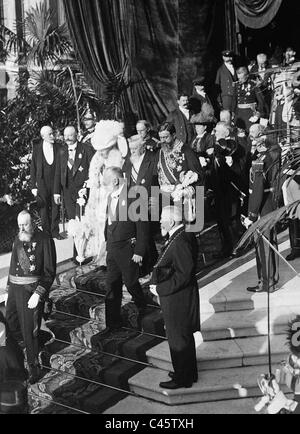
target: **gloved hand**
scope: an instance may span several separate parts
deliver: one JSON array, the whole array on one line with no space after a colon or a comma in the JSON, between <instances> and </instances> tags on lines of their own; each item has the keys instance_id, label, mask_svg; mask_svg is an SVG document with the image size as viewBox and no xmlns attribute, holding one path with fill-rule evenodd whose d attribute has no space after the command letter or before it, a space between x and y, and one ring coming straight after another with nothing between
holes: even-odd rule
<instances>
[{"instance_id":1,"label":"gloved hand","mask_svg":"<svg viewBox=\"0 0 300 434\"><path fill-rule=\"evenodd\" d=\"M38 190L36 189L32 189L32 191L31 191L33 196L36 197L37 197L38 193Z\"/></svg>"},{"instance_id":2,"label":"gloved hand","mask_svg":"<svg viewBox=\"0 0 300 434\"><path fill-rule=\"evenodd\" d=\"M287 398L286 397L282 391L279 391L275 396L274 398L268 406L267 411L268 414L277 414L282 410L284 409L290 411L290 412L294 412L297 406L296 402Z\"/></svg>"},{"instance_id":3,"label":"gloved hand","mask_svg":"<svg viewBox=\"0 0 300 434\"><path fill-rule=\"evenodd\" d=\"M30 310L34 310L38 305L40 301L40 295L35 293L31 296L31 297L28 303L28 307Z\"/></svg>"},{"instance_id":4,"label":"gloved hand","mask_svg":"<svg viewBox=\"0 0 300 434\"><path fill-rule=\"evenodd\" d=\"M247 217L246 217L243 222L243 225L246 227L247 231L252 224L253 226L253 221L251 220Z\"/></svg>"}]
</instances>

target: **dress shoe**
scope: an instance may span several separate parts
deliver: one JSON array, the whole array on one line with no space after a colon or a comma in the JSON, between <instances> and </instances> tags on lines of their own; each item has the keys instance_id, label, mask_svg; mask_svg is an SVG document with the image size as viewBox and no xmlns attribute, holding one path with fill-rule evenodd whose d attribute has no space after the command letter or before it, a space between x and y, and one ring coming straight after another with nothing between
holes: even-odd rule
<instances>
[{"instance_id":1,"label":"dress shoe","mask_svg":"<svg viewBox=\"0 0 300 434\"><path fill-rule=\"evenodd\" d=\"M39 366L30 366L29 369L28 383L32 385L35 384L40 380L42 376L42 372Z\"/></svg>"},{"instance_id":2,"label":"dress shoe","mask_svg":"<svg viewBox=\"0 0 300 434\"><path fill-rule=\"evenodd\" d=\"M266 288L265 290L264 287L260 284L257 285L252 287L247 287L247 291L253 293L257 293L266 292Z\"/></svg>"},{"instance_id":3,"label":"dress shoe","mask_svg":"<svg viewBox=\"0 0 300 434\"><path fill-rule=\"evenodd\" d=\"M171 371L171 372L168 373L168 375L173 381L175 377L175 373ZM193 383L196 383L198 380L199 379L194 377L193 379Z\"/></svg>"},{"instance_id":4,"label":"dress shoe","mask_svg":"<svg viewBox=\"0 0 300 434\"><path fill-rule=\"evenodd\" d=\"M174 380L170 380L172 381L164 382L160 383L159 387L165 389L170 390L174 390L182 388L191 388L193 385L193 383L190 383L185 385L176 383Z\"/></svg>"},{"instance_id":5,"label":"dress shoe","mask_svg":"<svg viewBox=\"0 0 300 434\"><path fill-rule=\"evenodd\" d=\"M291 251L291 252L286 258L287 261L293 261L298 258L300 257L300 253L296 253L295 251Z\"/></svg>"}]
</instances>

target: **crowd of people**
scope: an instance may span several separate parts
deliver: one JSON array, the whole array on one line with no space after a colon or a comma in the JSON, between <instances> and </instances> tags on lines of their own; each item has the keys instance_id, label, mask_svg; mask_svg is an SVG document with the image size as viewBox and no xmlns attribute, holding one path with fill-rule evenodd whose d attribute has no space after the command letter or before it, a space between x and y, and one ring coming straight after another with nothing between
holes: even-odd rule
<instances>
[{"instance_id":1,"label":"crowd of people","mask_svg":"<svg viewBox=\"0 0 300 434\"><path fill-rule=\"evenodd\" d=\"M198 189L204 189L206 198L212 197L222 248L219 258L232 258L237 239L250 225L279 206L281 198L275 193L282 189L285 205L300 199L300 178L297 165L290 166L285 174L284 183L280 184L280 170L297 152L300 134L299 83L294 49L287 48L283 64L273 64L264 52L258 54L254 65L235 65L233 52L227 50L222 53L223 63L217 73L215 84L217 100L206 92L204 77L195 78L193 95L178 94L177 108L171 112L155 132L147 120L137 120L135 135L126 138L124 122L102 120L97 123L95 114L88 107L84 116L85 133L80 136L73 125L64 130L64 146L56 146L53 128L45 125L41 131L41 140L33 149L31 169L31 187L39 208L43 233L34 228L30 214L26 212L19 214L20 232L14 244L8 285L7 322L11 331L16 330L18 320L27 352L31 383L38 378L37 339L43 302L48 294L55 277L56 259L53 239L62 240L59 229L59 208L62 204L69 222L69 232L75 239L79 232L85 236L84 250L79 252L75 242L73 261L82 263L82 255L97 270L106 272L106 327L102 335L122 327L121 309L122 289L125 284L142 317L146 308L146 300L139 282L140 275L151 274L150 289L159 301L163 312L174 370L170 375L171 380L160 384L162 388L173 389L192 386L198 377L193 333L200 328L198 292L196 277L197 241L194 234L184 229L195 221L197 206L205 206L197 198ZM247 289L251 292L276 291L278 280L278 260L274 251L261 240L256 245L258 282ZM291 251L287 259L291 261L300 256L300 216L290 222ZM160 232L169 238L159 255L155 242ZM265 236L276 249L277 243L275 229ZM25 291L17 290L21 284Z\"/></svg>"}]
</instances>

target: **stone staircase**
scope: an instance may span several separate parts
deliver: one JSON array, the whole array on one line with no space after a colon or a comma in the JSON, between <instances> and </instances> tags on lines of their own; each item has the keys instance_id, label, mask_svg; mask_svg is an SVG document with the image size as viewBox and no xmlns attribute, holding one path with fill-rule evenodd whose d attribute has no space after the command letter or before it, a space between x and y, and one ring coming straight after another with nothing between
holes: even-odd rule
<instances>
[{"instance_id":1,"label":"stone staircase","mask_svg":"<svg viewBox=\"0 0 300 434\"><path fill-rule=\"evenodd\" d=\"M29 388L29 401L32 414L76 413L83 412L100 414L128 396L129 388L128 379L144 369L147 362L146 352L150 349L163 341L164 327L162 316L159 307L154 305L146 285L144 289L150 305L143 320L139 324L138 313L135 305L131 303L129 294L125 291L122 310L124 329L104 337L99 337L99 333L105 328L104 309L104 290L105 274L90 272L88 268L82 270L66 267L57 278L57 286L53 288L51 294L54 310L46 325L56 338L41 352L40 356L45 375L39 382Z\"/></svg>"},{"instance_id":2,"label":"stone staircase","mask_svg":"<svg viewBox=\"0 0 300 434\"><path fill-rule=\"evenodd\" d=\"M159 389L159 382L168 380L167 374L172 368L168 346L166 340L147 352L148 361L154 368L146 368L129 380L130 389L139 396L172 406L195 403L220 402L234 399L243 400L262 396L256 382L260 374L268 373L267 308L267 294L251 294L246 291L246 286L256 282L256 271L253 253L250 253L247 261L238 266L238 261L233 261L231 270L222 275L217 269L199 281L202 331L195 335L196 339L199 380L191 389L181 389L173 391ZM272 363L274 371L287 354L286 339L285 333L289 320L300 313L300 290L299 279L283 262L280 266L280 291L271 295L271 331ZM284 238L279 250L285 255L290 246ZM292 264L300 272L300 259Z\"/></svg>"},{"instance_id":3,"label":"stone staircase","mask_svg":"<svg viewBox=\"0 0 300 434\"><path fill-rule=\"evenodd\" d=\"M98 334L105 328L104 313L104 290L105 274L89 272L88 267L81 270L64 264L51 295L54 305L54 311L46 326L57 338L41 352L41 360L44 367L44 376L39 383L30 387L29 394L32 414L60 413L133 414L147 413L178 414L235 413L236 409L241 413L253 413L256 398L261 396L256 382L259 375L268 372L267 317L267 294L249 294L244 288L256 280L255 262L252 251L243 258L237 259L210 272L199 279L202 332L195 335L196 340L199 380L193 388L168 391L159 388L159 382L167 380L167 372L172 370L168 345L166 340L163 320L159 307L155 306L146 284L144 290L150 305L143 320L139 322L137 312L125 290L122 313L125 329L101 339ZM271 296L272 318L272 361L274 369L286 356L285 331L289 319L300 312L300 298L299 281L285 265L280 264L281 290ZM283 253L290 247L284 235L280 248ZM293 264L300 272L300 261Z\"/></svg>"}]
</instances>

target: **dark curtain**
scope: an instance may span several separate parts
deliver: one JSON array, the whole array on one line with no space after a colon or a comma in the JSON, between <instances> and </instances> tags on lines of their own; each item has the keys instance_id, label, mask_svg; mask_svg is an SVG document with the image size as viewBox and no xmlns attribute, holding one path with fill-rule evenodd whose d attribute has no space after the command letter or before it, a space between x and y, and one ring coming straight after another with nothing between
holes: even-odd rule
<instances>
[{"instance_id":1,"label":"dark curtain","mask_svg":"<svg viewBox=\"0 0 300 434\"><path fill-rule=\"evenodd\" d=\"M136 118L144 118L155 124L162 121L170 110L176 105L178 91L192 92L192 79L201 74L206 75L208 82L213 82L216 67L215 54L224 48L224 40L223 27L219 25L224 19L224 5L218 0L64 0L67 20L77 55L87 78L93 89L101 96L107 83L114 78L119 85L120 97L116 115L125 118L129 114Z\"/></svg>"},{"instance_id":2,"label":"dark curtain","mask_svg":"<svg viewBox=\"0 0 300 434\"><path fill-rule=\"evenodd\" d=\"M266 26L273 20L277 13L282 3L282 0L235 0L236 11L238 19L247 27L257 29L262 28Z\"/></svg>"}]
</instances>

